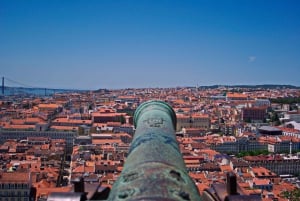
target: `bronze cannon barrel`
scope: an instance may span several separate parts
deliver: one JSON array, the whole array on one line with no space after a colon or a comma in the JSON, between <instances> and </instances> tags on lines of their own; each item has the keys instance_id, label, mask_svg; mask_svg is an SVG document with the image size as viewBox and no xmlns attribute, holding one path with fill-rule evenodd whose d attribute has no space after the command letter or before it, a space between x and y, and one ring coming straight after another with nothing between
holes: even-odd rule
<instances>
[{"instance_id":1,"label":"bronze cannon barrel","mask_svg":"<svg viewBox=\"0 0 300 201\"><path fill-rule=\"evenodd\" d=\"M189 176L187 171L177 142L175 133L176 123L176 114L170 105L162 101L154 100L145 102L138 107L134 116L134 125L136 129L130 148L128 156L122 172L119 178L114 184L109 196L108 200L115 201L126 201L130 200L135 201L148 200L154 201L158 200L173 201L196 201L200 200L199 192L193 181Z\"/></svg>"}]
</instances>

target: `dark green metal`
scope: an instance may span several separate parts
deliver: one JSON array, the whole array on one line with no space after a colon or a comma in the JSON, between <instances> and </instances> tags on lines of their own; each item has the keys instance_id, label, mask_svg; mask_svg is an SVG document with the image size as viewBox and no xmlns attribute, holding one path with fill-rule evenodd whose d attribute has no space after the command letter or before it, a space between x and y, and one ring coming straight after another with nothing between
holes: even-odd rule
<instances>
[{"instance_id":1,"label":"dark green metal","mask_svg":"<svg viewBox=\"0 0 300 201\"><path fill-rule=\"evenodd\" d=\"M134 124L136 128L135 134L130 149L129 154L120 177L116 182L113 187L108 200L115 201L128 201L147 200L156 201L160 200L171 201L193 201L200 200L199 193L194 183L188 174L175 136L176 120L176 115L171 106L164 102L155 100L146 102L140 105L137 109L134 116Z\"/></svg>"}]
</instances>

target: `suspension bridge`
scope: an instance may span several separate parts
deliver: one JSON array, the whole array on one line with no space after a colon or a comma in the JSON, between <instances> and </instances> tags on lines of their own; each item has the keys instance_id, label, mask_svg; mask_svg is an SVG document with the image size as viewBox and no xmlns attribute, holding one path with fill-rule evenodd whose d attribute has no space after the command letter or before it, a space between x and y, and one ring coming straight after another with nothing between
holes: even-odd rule
<instances>
[{"instance_id":1,"label":"suspension bridge","mask_svg":"<svg viewBox=\"0 0 300 201\"><path fill-rule=\"evenodd\" d=\"M2 79L1 94L2 96L17 95L27 95L46 96L50 96L56 93L71 91L76 91L76 90L56 89L51 88L47 88L36 86L29 85L19 81L6 77L3 76Z\"/></svg>"}]
</instances>

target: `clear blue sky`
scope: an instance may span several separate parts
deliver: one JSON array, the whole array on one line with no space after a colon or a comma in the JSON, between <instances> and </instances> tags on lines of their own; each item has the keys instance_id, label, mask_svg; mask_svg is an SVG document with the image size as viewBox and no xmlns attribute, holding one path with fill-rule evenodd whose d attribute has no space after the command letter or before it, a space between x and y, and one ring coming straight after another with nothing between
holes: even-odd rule
<instances>
[{"instance_id":1,"label":"clear blue sky","mask_svg":"<svg viewBox=\"0 0 300 201\"><path fill-rule=\"evenodd\" d=\"M84 0L80 1L72 0L0 0L0 75L31 86L62 88L95 89L101 88L154 87L166 87L226 84L291 84L300 86L300 0L224 0L220 1L212 0L117 0Z\"/></svg>"}]
</instances>

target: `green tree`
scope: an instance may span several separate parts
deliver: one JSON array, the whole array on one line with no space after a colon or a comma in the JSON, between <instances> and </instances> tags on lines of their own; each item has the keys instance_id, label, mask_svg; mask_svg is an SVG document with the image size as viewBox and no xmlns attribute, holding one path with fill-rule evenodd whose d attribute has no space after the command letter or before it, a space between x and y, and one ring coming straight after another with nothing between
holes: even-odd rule
<instances>
[{"instance_id":1,"label":"green tree","mask_svg":"<svg viewBox=\"0 0 300 201\"><path fill-rule=\"evenodd\" d=\"M280 125L280 122L279 117L277 113L278 112L271 112L270 117L271 122L273 122L274 126L276 126Z\"/></svg>"},{"instance_id":2,"label":"green tree","mask_svg":"<svg viewBox=\"0 0 300 201\"><path fill-rule=\"evenodd\" d=\"M118 121L122 124L126 123L126 120L124 116L123 115L118 117Z\"/></svg>"},{"instance_id":3,"label":"green tree","mask_svg":"<svg viewBox=\"0 0 300 201\"><path fill-rule=\"evenodd\" d=\"M280 195L280 196L289 200L290 201L299 201L300 199L300 189L295 189L292 191L283 191Z\"/></svg>"},{"instance_id":4,"label":"green tree","mask_svg":"<svg viewBox=\"0 0 300 201\"><path fill-rule=\"evenodd\" d=\"M250 119L249 117L244 120L246 123L251 123L251 117Z\"/></svg>"}]
</instances>

